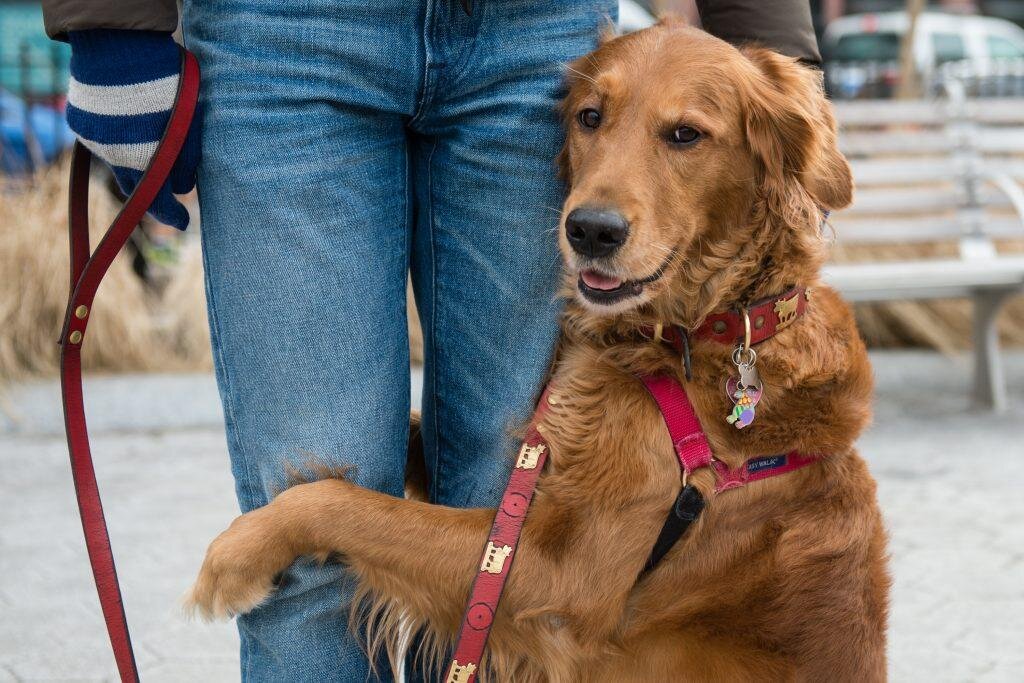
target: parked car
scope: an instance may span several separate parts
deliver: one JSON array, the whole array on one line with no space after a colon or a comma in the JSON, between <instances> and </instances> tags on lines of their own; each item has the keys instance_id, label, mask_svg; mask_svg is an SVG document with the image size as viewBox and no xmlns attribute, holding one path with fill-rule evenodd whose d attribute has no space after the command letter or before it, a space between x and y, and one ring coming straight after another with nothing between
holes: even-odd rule
<instances>
[{"instance_id":1,"label":"parked car","mask_svg":"<svg viewBox=\"0 0 1024 683\"><path fill-rule=\"evenodd\" d=\"M990 17L932 12L923 12L918 19L913 48L914 62L925 84L932 85L940 83L952 64L956 62L958 71L983 77L1005 75L1007 64L1024 65L1024 29L1008 21ZM829 86L833 95L842 98L891 96L899 79L900 44L909 27L909 19L905 11L844 16L830 23L824 34L822 46Z\"/></svg>"}]
</instances>

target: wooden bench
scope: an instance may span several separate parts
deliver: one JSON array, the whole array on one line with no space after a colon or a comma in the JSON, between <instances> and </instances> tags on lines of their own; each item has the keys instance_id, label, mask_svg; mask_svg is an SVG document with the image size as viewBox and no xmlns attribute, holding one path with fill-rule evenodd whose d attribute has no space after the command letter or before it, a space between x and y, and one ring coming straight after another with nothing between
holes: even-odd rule
<instances>
[{"instance_id":1,"label":"wooden bench","mask_svg":"<svg viewBox=\"0 0 1024 683\"><path fill-rule=\"evenodd\" d=\"M1006 387L1000 359L996 320L1000 308L1011 295L1024 291L1024 255L998 255L994 239L1024 237L1024 195L1020 183L1024 178L1024 99L970 100L952 87L950 96L936 101L854 101L835 104L841 128L840 144L851 163L857 189L853 206L831 217L838 244L900 244L944 242L955 244L957 257L928 260L828 264L824 277L854 303L965 297L973 300L974 397L979 404L1001 411L1006 408Z\"/></svg>"}]
</instances>

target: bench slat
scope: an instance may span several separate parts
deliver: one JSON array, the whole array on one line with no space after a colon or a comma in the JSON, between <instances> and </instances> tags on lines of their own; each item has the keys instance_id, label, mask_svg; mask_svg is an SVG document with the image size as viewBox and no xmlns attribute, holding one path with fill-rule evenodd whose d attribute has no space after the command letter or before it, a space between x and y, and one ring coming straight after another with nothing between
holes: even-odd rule
<instances>
[{"instance_id":1,"label":"bench slat","mask_svg":"<svg viewBox=\"0 0 1024 683\"><path fill-rule=\"evenodd\" d=\"M958 180L962 172L962 165L951 158L912 159L852 159L850 163L855 183L859 185L886 185L909 184L950 181ZM989 158L984 160L983 170L1005 174L1019 181L1024 181L1024 160L1014 159Z\"/></svg>"},{"instance_id":2,"label":"bench slat","mask_svg":"<svg viewBox=\"0 0 1024 683\"><path fill-rule=\"evenodd\" d=\"M949 155L957 149L958 143L953 136L941 130L865 131L842 130L839 139L840 150L848 156L857 157L880 155ZM992 128L980 127L972 135L971 144L982 153L1007 154L1024 154L1024 128Z\"/></svg>"},{"instance_id":3,"label":"bench slat","mask_svg":"<svg viewBox=\"0 0 1024 683\"><path fill-rule=\"evenodd\" d=\"M1024 98L999 98L974 99L966 102L961 115L944 101L924 100L915 101L875 100L845 101L832 102L837 118L843 126L864 127L884 127L890 125L908 125L943 126L951 117L962 118L965 114L967 119L980 123L1002 125L1024 124Z\"/></svg>"},{"instance_id":4,"label":"bench slat","mask_svg":"<svg viewBox=\"0 0 1024 683\"><path fill-rule=\"evenodd\" d=\"M837 217L850 216L861 217L865 214L904 214L937 213L956 209L960 200L960 194L954 187L919 187L900 189L867 188L859 189L855 192L853 205L837 214Z\"/></svg>"},{"instance_id":5,"label":"bench slat","mask_svg":"<svg viewBox=\"0 0 1024 683\"><path fill-rule=\"evenodd\" d=\"M977 149L984 153L1007 154L1017 154L1024 153L1024 128L980 128L974 141Z\"/></svg>"},{"instance_id":6,"label":"bench slat","mask_svg":"<svg viewBox=\"0 0 1024 683\"><path fill-rule=\"evenodd\" d=\"M855 159L849 160L856 185L885 185L951 181L956 179L960 173L959 165L948 157L931 159L875 159L863 160Z\"/></svg>"},{"instance_id":7,"label":"bench slat","mask_svg":"<svg viewBox=\"0 0 1024 683\"><path fill-rule=\"evenodd\" d=\"M989 158L984 160L984 169L996 173L1006 174L1018 180L1024 180L1024 160L1014 159Z\"/></svg>"},{"instance_id":8,"label":"bench slat","mask_svg":"<svg viewBox=\"0 0 1024 683\"><path fill-rule=\"evenodd\" d=\"M941 260L827 265L823 270L823 278L849 300L859 302L958 297L968 296L979 289L1007 289L1024 288L1024 257L1003 256L992 259L966 260Z\"/></svg>"},{"instance_id":9,"label":"bench slat","mask_svg":"<svg viewBox=\"0 0 1024 683\"><path fill-rule=\"evenodd\" d=\"M902 125L943 125L946 121L945 107L940 103L924 101L864 100L866 101L833 102L837 118L843 125L859 126Z\"/></svg>"},{"instance_id":10,"label":"bench slat","mask_svg":"<svg viewBox=\"0 0 1024 683\"><path fill-rule=\"evenodd\" d=\"M959 239L963 234L963 225L955 218L938 218L926 217L871 219L856 220L839 215L830 220L836 235L837 242L870 244L875 243L918 243ZM995 239L1024 237L1024 226L1019 219L1008 217L989 217L984 224L985 233Z\"/></svg>"},{"instance_id":11,"label":"bench slat","mask_svg":"<svg viewBox=\"0 0 1024 683\"><path fill-rule=\"evenodd\" d=\"M937 187L916 187L892 189L877 187L867 187L856 190L853 205L837 213L836 217L848 217L862 219L874 214L897 215L934 214L952 211L960 205L963 198L961 188L938 185ZM1013 207L1012 203L1005 193L988 184L981 186L979 200L986 209L1009 209Z\"/></svg>"},{"instance_id":12,"label":"bench slat","mask_svg":"<svg viewBox=\"0 0 1024 683\"><path fill-rule=\"evenodd\" d=\"M1024 124L1024 98L991 98L982 100L970 100L966 106L966 113L972 120L987 124Z\"/></svg>"},{"instance_id":13,"label":"bench slat","mask_svg":"<svg viewBox=\"0 0 1024 683\"><path fill-rule=\"evenodd\" d=\"M837 118L843 126L858 127L881 127L897 125L943 126L949 119L950 114L956 116L956 112L948 108L948 104L942 101L925 100L921 101L864 100L832 102ZM968 101L963 111L968 119L979 123L1003 125L1024 124L1024 98L987 98Z\"/></svg>"},{"instance_id":14,"label":"bench slat","mask_svg":"<svg viewBox=\"0 0 1024 683\"><path fill-rule=\"evenodd\" d=\"M949 154L955 149L955 141L943 131L922 130L920 131L890 131L880 132L846 131L841 132L839 139L840 148L843 153L850 156L892 155L897 154Z\"/></svg>"}]
</instances>

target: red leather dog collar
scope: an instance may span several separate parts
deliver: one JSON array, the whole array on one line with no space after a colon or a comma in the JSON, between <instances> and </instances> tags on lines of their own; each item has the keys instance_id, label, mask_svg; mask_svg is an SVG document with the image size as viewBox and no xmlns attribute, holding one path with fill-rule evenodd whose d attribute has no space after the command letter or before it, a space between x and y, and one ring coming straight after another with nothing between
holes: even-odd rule
<instances>
[{"instance_id":1,"label":"red leather dog collar","mask_svg":"<svg viewBox=\"0 0 1024 683\"><path fill-rule=\"evenodd\" d=\"M807 290L803 287L795 287L779 296L767 298L747 307L747 313L751 326L751 345L757 344L769 338L792 323L804 314L808 303ZM694 339L706 339L729 345L734 345L744 340L745 326L742 311L732 310L709 315L707 319L693 334Z\"/></svg>"},{"instance_id":2,"label":"red leather dog collar","mask_svg":"<svg viewBox=\"0 0 1024 683\"><path fill-rule=\"evenodd\" d=\"M803 287L795 287L779 295L764 299L748 307L746 312L750 322L751 332L750 344L755 345L768 339L792 323L806 312L809 301L810 291ZM745 337L745 323L742 309L733 309L709 315L703 324L689 336L694 339L709 340L731 346L742 343ZM647 326L640 330L645 337L670 343L679 353L685 353L685 332L676 326L667 326L660 330Z\"/></svg>"}]
</instances>

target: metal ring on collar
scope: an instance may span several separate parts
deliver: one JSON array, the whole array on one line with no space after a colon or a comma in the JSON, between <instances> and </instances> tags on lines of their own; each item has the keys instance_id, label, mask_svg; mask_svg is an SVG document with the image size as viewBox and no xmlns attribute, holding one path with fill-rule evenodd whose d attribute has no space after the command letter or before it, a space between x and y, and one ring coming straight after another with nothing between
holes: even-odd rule
<instances>
[{"instance_id":1,"label":"metal ring on collar","mask_svg":"<svg viewBox=\"0 0 1024 683\"><path fill-rule=\"evenodd\" d=\"M744 365L750 367L756 362L757 354L755 349L751 348L745 348L741 346L737 346L733 353L732 358L735 365L739 366ZM743 360L745 355L748 360Z\"/></svg>"}]
</instances>

